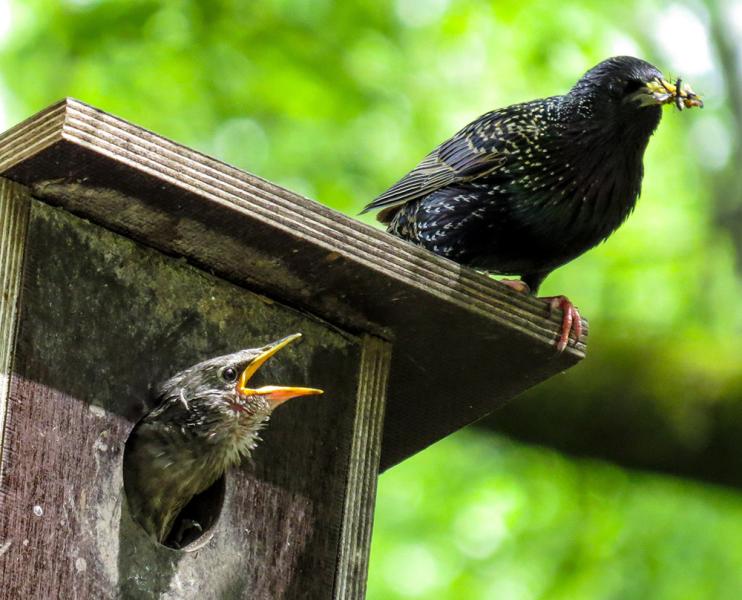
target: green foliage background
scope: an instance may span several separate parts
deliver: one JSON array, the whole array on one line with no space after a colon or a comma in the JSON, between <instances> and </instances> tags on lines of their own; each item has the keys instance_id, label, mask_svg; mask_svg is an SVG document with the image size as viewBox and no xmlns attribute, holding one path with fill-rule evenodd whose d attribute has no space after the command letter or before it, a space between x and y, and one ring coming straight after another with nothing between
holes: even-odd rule
<instances>
[{"instance_id":1,"label":"green foliage background","mask_svg":"<svg viewBox=\"0 0 742 600\"><path fill-rule=\"evenodd\" d=\"M581 366L531 395L533 411L573 410L578 427L554 421L556 445L562 434L579 438L600 406L651 405L654 422L617 422L615 426L646 431L641 444L623 449L628 463L653 466L654 456L665 456L670 472L676 446L689 454L712 444L721 415L742 415L742 381L737 236L739 198L730 182L739 167L738 111L730 100L735 71L721 69L715 19L723 9L732 32L742 33L742 10L736 2L586 1L383 0L157 1L151 0L0 0L0 125L8 126L65 95L76 97L352 215L446 137L482 112L510 103L566 91L581 73L610 54L633 53L675 73L681 70L706 99L705 111L667 112L648 149L643 197L633 217L611 240L548 278L543 292L568 294L591 320L591 355ZM735 492L669 477L627 471L605 463L568 458L553 451L524 446L481 431L463 431L381 476L369 582L369 598L634 599L742 598L742 498ZM693 465L695 477L714 465ZM723 451L740 455L739 444ZM508 422L529 420L519 413Z\"/></svg>"}]
</instances>

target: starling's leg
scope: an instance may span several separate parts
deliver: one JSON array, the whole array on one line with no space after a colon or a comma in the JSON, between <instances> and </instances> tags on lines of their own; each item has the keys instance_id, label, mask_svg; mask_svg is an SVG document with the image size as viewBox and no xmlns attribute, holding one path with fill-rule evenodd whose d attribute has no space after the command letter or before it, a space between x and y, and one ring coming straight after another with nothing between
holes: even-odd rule
<instances>
[{"instance_id":1,"label":"starling's leg","mask_svg":"<svg viewBox=\"0 0 742 600\"><path fill-rule=\"evenodd\" d=\"M577 309L567 297L561 295L552 297L541 297L540 299L548 302L549 311L549 315L553 314L553 310L561 309L563 313L561 334L557 343L557 348L558 352L564 351L569 341L570 332L574 332L575 344L579 340L582 333L582 324L580 315ZM537 293L538 289L548 274L548 272L544 273L534 273L524 274L522 278L532 291L533 296Z\"/></svg>"},{"instance_id":2,"label":"starling's leg","mask_svg":"<svg viewBox=\"0 0 742 600\"><path fill-rule=\"evenodd\" d=\"M563 313L561 334L557 344L558 353L564 351L569 341L570 332L574 331L575 344L578 342L582 333L582 327L581 318L579 312L572 302L566 297L562 295L551 297L544 297L539 298L548 302L550 315L557 309L561 309Z\"/></svg>"},{"instance_id":3,"label":"starling's leg","mask_svg":"<svg viewBox=\"0 0 742 600\"><path fill-rule=\"evenodd\" d=\"M540 297L539 299L547 302L550 316L557 309L562 309L563 315L561 333L557 343L557 352L564 352L569 341L570 332L574 332L575 344L579 340L582 333L582 326L580 314L577 309L567 297L561 295L552 297ZM518 292L534 295L540 285L547 275L543 274L529 274L521 280L498 280L501 284L505 285Z\"/></svg>"}]
</instances>

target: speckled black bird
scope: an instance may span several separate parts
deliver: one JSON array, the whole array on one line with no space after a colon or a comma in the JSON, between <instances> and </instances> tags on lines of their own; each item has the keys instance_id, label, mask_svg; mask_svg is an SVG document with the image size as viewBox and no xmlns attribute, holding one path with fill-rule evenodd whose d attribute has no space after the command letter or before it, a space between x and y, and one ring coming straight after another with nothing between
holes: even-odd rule
<instances>
[{"instance_id":1,"label":"speckled black bird","mask_svg":"<svg viewBox=\"0 0 742 600\"><path fill-rule=\"evenodd\" d=\"M679 109L703 105L699 97L683 81L667 82L657 68L637 58L623 56L607 59L588 71L566 94L509 106L483 115L433 150L420 164L363 210L382 209L378 216L391 233L458 262L492 274L521 275L521 281L503 282L534 295L548 274L606 239L631 214L641 189L644 149L660 121L662 105L673 104ZM563 295L547 299L551 310L562 308L564 316L558 350L564 350L572 330L577 341L581 332L579 313Z\"/></svg>"},{"instance_id":2,"label":"speckled black bird","mask_svg":"<svg viewBox=\"0 0 742 600\"><path fill-rule=\"evenodd\" d=\"M322 394L321 390L311 388L266 386L255 389L248 387L249 380L268 359L301 335L294 334L262 348L245 350L201 362L175 375L159 387L156 394L159 404L138 423L127 441L124 462L124 483L131 515L155 541L177 546L180 540L169 538L175 519L192 497L210 487L229 466L237 464L253 450L259 441L258 434L276 407L291 398L312 394Z\"/></svg>"}]
</instances>

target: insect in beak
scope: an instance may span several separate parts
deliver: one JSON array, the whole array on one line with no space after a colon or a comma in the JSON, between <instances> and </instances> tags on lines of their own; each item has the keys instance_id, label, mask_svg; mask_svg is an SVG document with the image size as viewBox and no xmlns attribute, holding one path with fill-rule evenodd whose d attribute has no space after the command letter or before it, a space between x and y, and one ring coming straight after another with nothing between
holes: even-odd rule
<instances>
[{"instance_id":1,"label":"insect in beak","mask_svg":"<svg viewBox=\"0 0 742 600\"><path fill-rule=\"evenodd\" d=\"M663 105L673 103L677 109L681 111L685 108L698 107L703 109L703 102L699 96L694 92L688 84L684 84L680 77L673 84L661 78L657 78L649 82L646 86L656 104Z\"/></svg>"}]
</instances>

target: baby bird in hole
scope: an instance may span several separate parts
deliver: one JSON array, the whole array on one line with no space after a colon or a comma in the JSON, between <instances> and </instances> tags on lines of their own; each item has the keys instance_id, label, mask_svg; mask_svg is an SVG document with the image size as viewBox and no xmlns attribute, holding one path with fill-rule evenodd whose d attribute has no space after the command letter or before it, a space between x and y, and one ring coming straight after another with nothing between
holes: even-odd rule
<instances>
[{"instance_id":1,"label":"baby bird in hole","mask_svg":"<svg viewBox=\"0 0 742 600\"><path fill-rule=\"evenodd\" d=\"M255 389L248 386L251 378L266 361L287 345L302 336L297 333L258 349L247 349L201 362L176 374L160 386L156 394L159 404L138 422L127 441L124 456L124 486L131 515L156 542L179 548L183 542L183 525L173 528L179 514L194 496L206 490L231 466L236 465L251 453L259 441L259 433L276 407L294 397L324 393L319 389L301 387L265 386ZM201 528L198 523L189 523L191 527Z\"/></svg>"}]
</instances>

